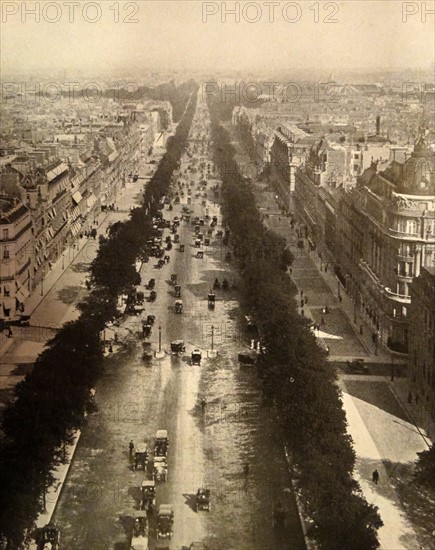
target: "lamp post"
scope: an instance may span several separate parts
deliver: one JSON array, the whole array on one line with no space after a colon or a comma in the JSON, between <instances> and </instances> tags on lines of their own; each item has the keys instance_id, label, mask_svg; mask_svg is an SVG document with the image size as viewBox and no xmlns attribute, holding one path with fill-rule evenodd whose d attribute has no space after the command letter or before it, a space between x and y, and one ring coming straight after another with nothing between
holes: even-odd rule
<instances>
[{"instance_id":1,"label":"lamp post","mask_svg":"<svg viewBox=\"0 0 435 550\"><path fill-rule=\"evenodd\" d=\"M214 336L214 327L212 324L211 329L211 349L213 352Z\"/></svg>"},{"instance_id":2,"label":"lamp post","mask_svg":"<svg viewBox=\"0 0 435 550\"><path fill-rule=\"evenodd\" d=\"M161 351L161 332L162 328L159 324L158 331L159 329L159 354Z\"/></svg>"}]
</instances>

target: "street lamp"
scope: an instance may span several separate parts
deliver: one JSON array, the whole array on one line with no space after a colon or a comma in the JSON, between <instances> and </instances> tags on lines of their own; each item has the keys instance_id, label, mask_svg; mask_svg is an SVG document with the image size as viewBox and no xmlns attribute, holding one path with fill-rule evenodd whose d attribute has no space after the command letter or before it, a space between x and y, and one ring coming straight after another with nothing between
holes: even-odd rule
<instances>
[{"instance_id":1,"label":"street lamp","mask_svg":"<svg viewBox=\"0 0 435 550\"><path fill-rule=\"evenodd\" d=\"M159 354L161 351L161 333L162 327L160 326L158 327L159 333Z\"/></svg>"}]
</instances>

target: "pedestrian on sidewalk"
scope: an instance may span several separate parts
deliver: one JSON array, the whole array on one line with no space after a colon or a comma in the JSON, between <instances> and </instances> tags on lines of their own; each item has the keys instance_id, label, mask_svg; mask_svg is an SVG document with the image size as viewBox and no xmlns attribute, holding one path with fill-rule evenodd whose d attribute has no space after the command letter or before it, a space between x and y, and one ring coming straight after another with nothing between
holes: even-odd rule
<instances>
[{"instance_id":1,"label":"pedestrian on sidewalk","mask_svg":"<svg viewBox=\"0 0 435 550\"><path fill-rule=\"evenodd\" d=\"M321 326L325 326L325 321L323 315L321 318Z\"/></svg>"},{"instance_id":2,"label":"pedestrian on sidewalk","mask_svg":"<svg viewBox=\"0 0 435 550\"><path fill-rule=\"evenodd\" d=\"M12 330L10 326L9 325L8 330L7 336L10 338L13 336Z\"/></svg>"},{"instance_id":3,"label":"pedestrian on sidewalk","mask_svg":"<svg viewBox=\"0 0 435 550\"><path fill-rule=\"evenodd\" d=\"M133 440L130 440L129 447L129 455L131 458L134 450L134 444Z\"/></svg>"},{"instance_id":4,"label":"pedestrian on sidewalk","mask_svg":"<svg viewBox=\"0 0 435 550\"><path fill-rule=\"evenodd\" d=\"M379 481L379 473L377 469L375 469L372 474L372 481L377 485Z\"/></svg>"}]
</instances>

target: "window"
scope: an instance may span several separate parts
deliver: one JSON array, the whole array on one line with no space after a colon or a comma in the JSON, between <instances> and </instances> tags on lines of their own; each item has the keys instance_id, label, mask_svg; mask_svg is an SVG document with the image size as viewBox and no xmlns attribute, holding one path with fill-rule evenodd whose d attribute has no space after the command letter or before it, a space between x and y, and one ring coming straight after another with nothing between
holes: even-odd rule
<instances>
[{"instance_id":1,"label":"window","mask_svg":"<svg viewBox=\"0 0 435 550\"><path fill-rule=\"evenodd\" d=\"M9 229L3 229L3 240L9 240Z\"/></svg>"},{"instance_id":2,"label":"window","mask_svg":"<svg viewBox=\"0 0 435 550\"><path fill-rule=\"evenodd\" d=\"M407 308L406 306L402 306L402 317L405 318L407 317Z\"/></svg>"},{"instance_id":3,"label":"window","mask_svg":"<svg viewBox=\"0 0 435 550\"><path fill-rule=\"evenodd\" d=\"M406 233L411 234L415 234L417 229L417 225L415 220L407 220L406 225Z\"/></svg>"},{"instance_id":4,"label":"window","mask_svg":"<svg viewBox=\"0 0 435 550\"><path fill-rule=\"evenodd\" d=\"M6 260L10 258L10 254L8 249L6 246L3 251L3 259Z\"/></svg>"}]
</instances>

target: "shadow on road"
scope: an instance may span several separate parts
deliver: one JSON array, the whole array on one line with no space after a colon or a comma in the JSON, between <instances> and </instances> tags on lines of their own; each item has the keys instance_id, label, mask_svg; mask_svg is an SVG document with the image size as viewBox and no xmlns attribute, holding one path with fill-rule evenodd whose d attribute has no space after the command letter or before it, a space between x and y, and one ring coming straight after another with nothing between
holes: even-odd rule
<instances>
[{"instance_id":1,"label":"shadow on road","mask_svg":"<svg viewBox=\"0 0 435 550\"><path fill-rule=\"evenodd\" d=\"M183 496L185 499L185 504L191 508L195 513L196 511L196 495L194 494L184 494L183 492Z\"/></svg>"}]
</instances>

